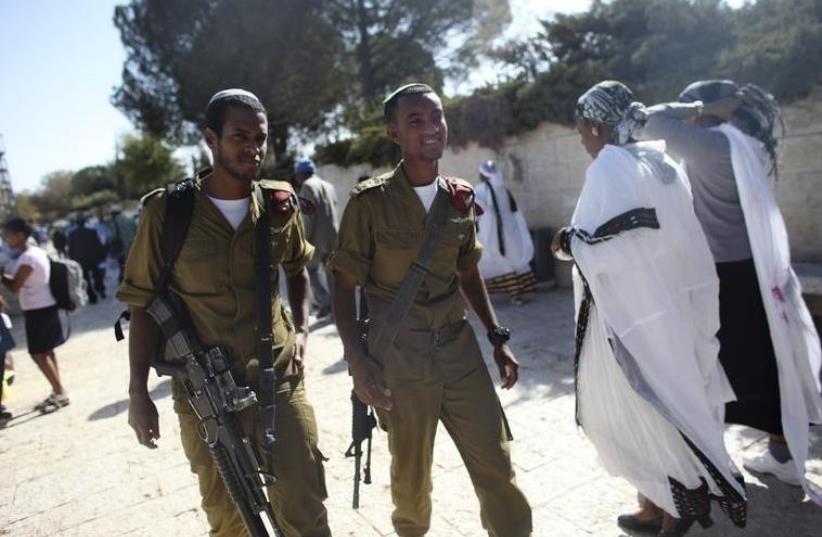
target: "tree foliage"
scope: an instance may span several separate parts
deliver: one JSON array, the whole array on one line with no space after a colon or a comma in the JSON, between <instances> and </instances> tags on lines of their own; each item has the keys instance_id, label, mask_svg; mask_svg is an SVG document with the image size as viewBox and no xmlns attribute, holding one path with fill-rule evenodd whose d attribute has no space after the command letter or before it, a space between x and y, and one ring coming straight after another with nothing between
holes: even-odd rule
<instances>
[{"instance_id":1,"label":"tree foliage","mask_svg":"<svg viewBox=\"0 0 822 537\"><path fill-rule=\"evenodd\" d=\"M117 191L118 189L116 174L112 166L101 165L87 167L75 172L72 176L72 190L75 195L89 196L101 191Z\"/></svg>"},{"instance_id":2,"label":"tree foliage","mask_svg":"<svg viewBox=\"0 0 822 537\"><path fill-rule=\"evenodd\" d=\"M144 136L128 135L123 140L120 154L113 166L115 173L119 176L130 193L141 195L155 188L167 185L184 177L185 171L181 164L173 157L172 150L166 143L159 139L151 136Z\"/></svg>"},{"instance_id":3,"label":"tree foliage","mask_svg":"<svg viewBox=\"0 0 822 537\"><path fill-rule=\"evenodd\" d=\"M72 171L61 170L50 173L43 177L40 189L36 192L30 195L28 199L24 201L24 208L29 205L40 218L51 219L58 218L73 210L72 200L73 196Z\"/></svg>"},{"instance_id":4,"label":"tree foliage","mask_svg":"<svg viewBox=\"0 0 822 537\"><path fill-rule=\"evenodd\" d=\"M730 78L742 83L753 82L763 86L784 102L805 96L822 76L822 0L759 0L733 10L720 0L594 0L587 12L575 14L557 14L552 19L542 21L542 30L533 36L504 43L493 50L492 56L507 78L492 86L478 89L473 94L446 101L451 146L462 147L472 141L489 148L500 148L506 137L527 131L546 121L568 124L572 121L576 99L591 85L605 79L618 79L631 86L638 98L649 103L675 99L679 92L691 81L712 78ZM376 152L369 154L346 152L343 162L378 162L385 165L385 150L373 141L368 144ZM350 149L362 144L356 137L344 146ZM320 157L339 155L339 149L334 153L319 152Z\"/></svg>"},{"instance_id":5,"label":"tree foliage","mask_svg":"<svg viewBox=\"0 0 822 537\"><path fill-rule=\"evenodd\" d=\"M267 107L273 145L278 152L284 151L291 125L314 130L322 124L323 116L334 108L339 84L334 75L337 51L341 46L335 30L327 20L315 15L320 2L313 0L245 0L240 4L231 0L135 0L115 9L114 21L127 52L122 83L113 96L114 104L126 113L138 127L151 135L177 141L193 141L210 96L223 88L242 87L257 94Z\"/></svg>"},{"instance_id":6,"label":"tree foliage","mask_svg":"<svg viewBox=\"0 0 822 537\"><path fill-rule=\"evenodd\" d=\"M20 216L34 220L53 220L67 216L71 213L102 208L138 197L156 187L163 186L182 178L185 172L180 163L174 158L171 148L162 141L148 136L129 135L122 140L118 158L110 164L86 167L76 172L63 170L50 173L43 177L40 187L35 192L22 192L16 196L17 212Z\"/></svg>"},{"instance_id":7,"label":"tree foliage","mask_svg":"<svg viewBox=\"0 0 822 537\"><path fill-rule=\"evenodd\" d=\"M289 140L297 135L333 134L341 128L360 128L387 89L409 80L422 80L440 88L447 69L470 65L476 54L510 19L507 0L243 0L240 10L235 0L133 0L127 5L118 7L113 18L127 52L121 83L112 100L144 132L173 141L193 142L209 97L220 89L240 86L257 94L268 108L272 145L277 160L286 159Z\"/></svg>"},{"instance_id":8,"label":"tree foliage","mask_svg":"<svg viewBox=\"0 0 822 537\"><path fill-rule=\"evenodd\" d=\"M733 32L736 37L735 46L723 52L720 56L719 66L722 72L726 72L736 79L754 82L767 88L780 98L787 101L805 96L819 80L822 73L822 0L759 0L740 9L734 20Z\"/></svg>"}]
</instances>

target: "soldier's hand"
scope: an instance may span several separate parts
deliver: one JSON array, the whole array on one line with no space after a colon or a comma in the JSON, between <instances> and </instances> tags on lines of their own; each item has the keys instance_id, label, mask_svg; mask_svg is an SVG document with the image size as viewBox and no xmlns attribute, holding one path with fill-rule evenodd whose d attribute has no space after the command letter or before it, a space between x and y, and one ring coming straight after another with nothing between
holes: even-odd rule
<instances>
[{"instance_id":1,"label":"soldier's hand","mask_svg":"<svg viewBox=\"0 0 822 537\"><path fill-rule=\"evenodd\" d=\"M354 385L354 389L362 403L378 408L380 408L390 411L392 407L391 391L386 384L381 369L367 358L358 358L353 360L349 360L349 364Z\"/></svg>"},{"instance_id":2,"label":"soldier's hand","mask_svg":"<svg viewBox=\"0 0 822 537\"><path fill-rule=\"evenodd\" d=\"M304 361L307 344L307 333L303 331L298 331L295 335L295 354L294 359L297 365L302 365Z\"/></svg>"},{"instance_id":3,"label":"soldier's hand","mask_svg":"<svg viewBox=\"0 0 822 537\"><path fill-rule=\"evenodd\" d=\"M143 394L132 394L129 398L128 423L134 430L139 443L151 449L155 449L159 446L154 441L160 438L158 413L155 405L147 392Z\"/></svg>"},{"instance_id":4,"label":"soldier's hand","mask_svg":"<svg viewBox=\"0 0 822 537\"><path fill-rule=\"evenodd\" d=\"M517 383L519 364L508 345L504 345L495 346L494 351L494 358L499 370L502 381L501 387L504 389L509 389Z\"/></svg>"}]
</instances>

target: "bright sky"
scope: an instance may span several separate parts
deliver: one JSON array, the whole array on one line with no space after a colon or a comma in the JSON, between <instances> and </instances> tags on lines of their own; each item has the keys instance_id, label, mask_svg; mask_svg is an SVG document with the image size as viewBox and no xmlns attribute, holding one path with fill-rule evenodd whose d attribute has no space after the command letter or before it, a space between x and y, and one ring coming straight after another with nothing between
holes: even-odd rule
<instances>
[{"instance_id":1,"label":"bright sky","mask_svg":"<svg viewBox=\"0 0 822 537\"><path fill-rule=\"evenodd\" d=\"M36 188L45 173L61 169L74 170L113 159L115 140L131 128L127 119L108 102L113 87L118 84L125 54L111 19L116 0L0 0L0 130L6 146L6 158L15 191Z\"/></svg>"},{"instance_id":2,"label":"bright sky","mask_svg":"<svg viewBox=\"0 0 822 537\"><path fill-rule=\"evenodd\" d=\"M0 0L0 133L5 141L6 157L15 191L37 188L46 173L62 169L74 170L113 160L116 139L131 129L128 120L109 103L112 90L119 82L125 54L112 20L114 6L126 0ZM509 0L514 17L509 36L528 34L539 28L536 20L558 10L568 12L585 10L591 0ZM469 83L475 87L492 78L493 72L478 72ZM743 0L732 0L731 4L740 5Z\"/></svg>"}]
</instances>

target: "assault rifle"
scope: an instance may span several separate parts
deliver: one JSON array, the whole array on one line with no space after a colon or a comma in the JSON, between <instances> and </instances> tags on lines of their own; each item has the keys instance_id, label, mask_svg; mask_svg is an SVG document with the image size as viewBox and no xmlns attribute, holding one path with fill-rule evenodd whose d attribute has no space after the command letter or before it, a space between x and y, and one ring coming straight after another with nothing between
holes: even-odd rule
<instances>
[{"instance_id":1,"label":"assault rifle","mask_svg":"<svg viewBox=\"0 0 822 537\"><path fill-rule=\"evenodd\" d=\"M250 388L236 385L231 373L227 355L221 347L204 348L198 340L185 307L177 297L169 292L156 296L146 310L160 329L174 362L165 359L162 350L155 357L153 366L159 375L172 376L182 381L188 393L188 402L200 421L200 435L207 444L229 493L240 513L251 537L283 537L282 531L277 525L273 511L265 493L265 486L273 484L276 478L261 468L252 438L243 431L238 416L239 412L257 403L256 394Z\"/></svg>"},{"instance_id":2,"label":"assault rifle","mask_svg":"<svg viewBox=\"0 0 822 537\"><path fill-rule=\"evenodd\" d=\"M376 421L372 409L360 401L355 391L351 391L352 412L352 442L345 454L346 457L353 457L355 462L355 468L353 484L353 499L352 508L359 509L359 497L360 481L366 484L371 484L371 460L372 432L376 425ZM363 440L367 442L365 466L361 464L363 454L362 445Z\"/></svg>"},{"instance_id":3,"label":"assault rifle","mask_svg":"<svg viewBox=\"0 0 822 537\"><path fill-rule=\"evenodd\" d=\"M373 409L362 403L353 388L351 392L352 412L352 442L344 456L348 458L353 457L355 464L353 483L353 497L352 508L359 509L359 500L360 480L365 484L371 484L371 461L372 433L377 424ZM364 290L360 288L358 295L358 321L360 329L360 337L361 343L367 351L368 316ZM363 440L367 442L365 467L362 466L362 458L363 454L362 445Z\"/></svg>"}]
</instances>

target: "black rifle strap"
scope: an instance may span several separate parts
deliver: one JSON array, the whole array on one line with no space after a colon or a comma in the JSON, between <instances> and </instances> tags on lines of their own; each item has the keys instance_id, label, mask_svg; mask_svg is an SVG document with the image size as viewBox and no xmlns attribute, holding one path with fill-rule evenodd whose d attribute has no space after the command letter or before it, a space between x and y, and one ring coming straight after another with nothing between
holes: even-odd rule
<instances>
[{"instance_id":1,"label":"black rifle strap","mask_svg":"<svg viewBox=\"0 0 822 537\"><path fill-rule=\"evenodd\" d=\"M425 277L430 271L429 265L438 245L448 219L450 196L445 185L440 185L429 215L428 225L426 229L420 249L415 260L409 268L391 305L386 322L376 337L374 348L371 354L377 361L381 361L384 354L393 342L399 330L400 325L407 315L410 309L419 288Z\"/></svg>"},{"instance_id":2,"label":"black rifle strap","mask_svg":"<svg viewBox=\"0 0 822 537\"><path fill-rule=\"evenodd\" d=\"M155 294L165 293L172 279L173 267L183 247L192 219L196 193L193 179L186 179L167 186L165 194L166 204L160 242L163 263L163 267L155 286ZM114 326L115 337L116 341L122 341L125 337L122 327L122 321L130 321L131 315L127 308L117 319ZM162 341L157 344L162 346Z\"/></svg>"},{"instance_id":3,"label":"black rifle strap","mask_svg":"<svg viewBox=\"0 0 822 537\"><path fill-rule=\"evenodd\" d=\"M260 214L255 225L255 278L257 302L257 352L259 363L259 382L258 397L264 440L267 447L272 447L275 440L275 400L276 376L274 368L272 325L272 278L273 270L271 249L272 233L270 205L268 197L258 183L254 185L254 195L260 208Z\"/></svg>"},{"instance_id":4,"label":"black rifle strap","mask_svg":"<svg viewBox=\"0 0 822 537\"><path fill-rule=\"evenodd\" d=\"M190 178L168 186L166 190L166 205L161 237L161 249L163 261L163 269L157 283L155 293L165 293L171 282L174 265L182 249L192 220L196 194L194 182Z\"/></svg>"}]
</instances>

